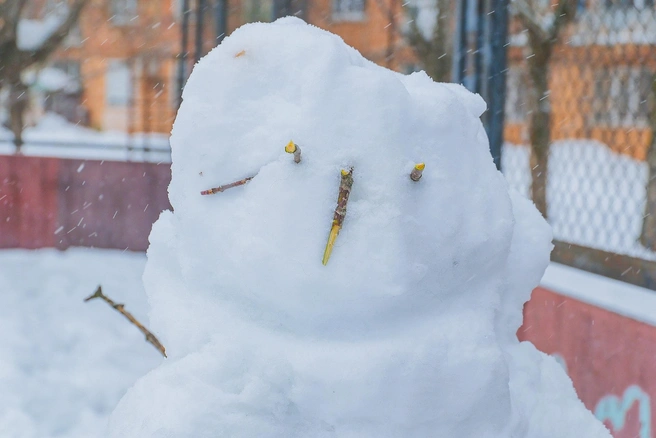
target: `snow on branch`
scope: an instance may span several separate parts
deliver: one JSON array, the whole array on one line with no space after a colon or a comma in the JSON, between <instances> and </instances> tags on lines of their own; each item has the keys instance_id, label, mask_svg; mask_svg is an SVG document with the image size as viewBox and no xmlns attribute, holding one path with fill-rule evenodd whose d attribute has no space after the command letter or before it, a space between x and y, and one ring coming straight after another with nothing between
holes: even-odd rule
<instances>
[{"instance_id":1,"label":"snow on branch","mask_svg":"<svg viewBox=\"0 0 656 438\"><path fill-rule=\"evenodd\" d=\"M536 8L528 3L526 0L513 0L512 5L515 11L526 28L538 37L541 42L553 42L558 36L561 27L573 19L574 12L570 7L570 0L559 0L552 14L548 14L543 17L536 13Z\"/></svg>"},{"instance_id":2,"label":"snow on branch","mask_svg":"<svg viewBox=\"0 0 656 438\"><path fill-rule=\"evenodd\" d=\"M43 42L40 46L30 53L30 56L34 63L45 61L48 56L57 49L57 48L67 36L72 28L77 22L82 10L90 0L75 0L75 1L68 11L67 15L47 38Z\"/></svg>"},{"instance_id":3,"label":"snow on branch","mask_svg":"<svg viewBox=\"0 0 656 438\"><path fill-rule=\"evenodd\" d=\"M15 36L20 19L21 14L28 0L7 0L0 2L0 43L3 43Z\"/></svg>"},{"instance_id":4,"label":"snow on branch","mask_svg":"<svg viewBox=\"0 0 656 438\"><path fill-rule=\"evenodd\" d=\"M514 0L512 4L521 21L524 26L538 36L543 41L547 40L551 30L545 26L538 18L531 6L525 0Z\"/></svg>"}]
</instances>

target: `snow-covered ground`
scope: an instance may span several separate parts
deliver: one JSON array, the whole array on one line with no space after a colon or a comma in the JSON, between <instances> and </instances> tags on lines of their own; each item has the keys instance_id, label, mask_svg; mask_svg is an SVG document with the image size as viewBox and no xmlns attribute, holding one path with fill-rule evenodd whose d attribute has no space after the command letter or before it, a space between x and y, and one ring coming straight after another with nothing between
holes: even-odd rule
<instances>
[{"instance_id":1,"label":"snow-covered ground","mask_svg":"<svg viewBox=\"0 0 656 438\"><path fill-rule=\"evenodd\" d=\"M541 281L541 285L553 291L639 321L656 326L656 294L650 290L620 281L608 278L556 263L551 263L547 269Z\"/></svg>"},{"instance_id":2,"label":"snow-covered ground","mask_svg":"<svg viewBox=\"0 0 656 438\"><path fill-rule=\"evenodd\" d=\"M555 239L616 253L652 260L656 260L656 253L647 250L638 243L642 225L645 206L647 177L648 171L646 163L614 152L603 144L592 140L567 140L553 143L551 150L547 194L549 217ZM502 168L509 185L526 197L530 195L529 147L506 144L502 154Z\"/></svg>"},{"instance_id":3,"label":"snow-covered ground","mask_svg":"<svg viewBox=\"0 0 656 438\"><path fill-rule=\"evenodd\" d=\"M161 356L128 321L105 303L98 300L84 303L84 299L101 283L107 295L121 303L141 321L146 324L147 305L141 279L146 259L145 255L111 250L71 249L64 252L53 250L0 250L0 290L3 296L0 311L0 438L92 438L104 436L108 417L116 404L133 382L161 362Z\"/></svg>"},{"instance_id":4,"label":"snow-covered ground","mask_svg":"<svg viewBox=\"0 0 656 438\"><path fill-rule=\"evenodd\" d=\"M26 128L24 135L25 144L22 148L23 155L34 156L46 156L83 159L148 161L153 162L170 162L170 148L167 134L139 134L129 135L123 132L109 131L98 131L72 124L56 114L48 113L41 118L36 126ZM13 143L13 134L7 128L0 126L0 154L13 154L15 150Z\"/></svg>"}]
</instances>

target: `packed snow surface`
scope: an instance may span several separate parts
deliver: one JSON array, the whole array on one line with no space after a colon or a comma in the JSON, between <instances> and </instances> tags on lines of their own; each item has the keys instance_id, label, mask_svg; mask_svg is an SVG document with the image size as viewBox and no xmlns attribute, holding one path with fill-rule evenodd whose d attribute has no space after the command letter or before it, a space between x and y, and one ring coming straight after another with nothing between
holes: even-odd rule
<instances>
[{"instance_id":1,"label":"packed snow surface","mask_svg":"<svg viewBox=\"0 0 656 438\"><path fill-rule=\"evenodd\" d=\"M50 156L66 158L77 158L105 160L162 162L166 163L170 162L170 149L168 141L165 135L154 133L143 133L131 134L115 131L98 131L70 123L61 116L54 113L46 113L35 126L26 128L23 135L25 142L21 149L21 153L28 156ZM16 151L13 142L13 135L9 129L0 126L0 154L12 154Z\"/></svg>"},{"instance_id":2,"label":"packed snow surface","mask_svg":"<svg viewBox=\"0 0 656 438\"><path fill-rule=\"evenodd\" d=\"M590 438L611 436L577 398L570 381L558 364L527 343L520 344L514 335L522 320L522 308L549 261L550 230L530 202L510 192L502 175L495 170L479 115L486 109L483 100L458 85L436 84L423 73L404 76L372 64L336 36L289 17L271 24L251 24L238 29L197 65L184 91L184 101L172 132L172 181L168 191L175 212L164 212L153 228L144 279L151 309L151 325L166 346L170 358L135 384L122 400L110 418L110 437L447 437ZM327 266L321 262L336 205L341 169L353 169L354 181L344 223ZM200 191L253 176L250 182L211 196L200 196ZM290 138L303 149L299 165L283 150ZM422 180L414 182L408 178L414 164L427 163Z\"/></svg>"},{"instance_id":3,"label":"packed snow surface","mask_svg":"<svg viewBox=\"0 0 656 438\"><path fill-rule=\"evenodd\" d=\"M145 341L143 335L118 313L100 301L84 303L83 299L94 291L98 284L102 284L107 295L121 303L141 321L146 324L146 300L141 280L145 262L144 255L107 250L71 249L64 252L53 250L0 250L0 289L3 293L0 314L0 438L99 438L105 435L109 415L119 400L136 379L161 362L161 355Z\"/></svg>"}]
</instances>

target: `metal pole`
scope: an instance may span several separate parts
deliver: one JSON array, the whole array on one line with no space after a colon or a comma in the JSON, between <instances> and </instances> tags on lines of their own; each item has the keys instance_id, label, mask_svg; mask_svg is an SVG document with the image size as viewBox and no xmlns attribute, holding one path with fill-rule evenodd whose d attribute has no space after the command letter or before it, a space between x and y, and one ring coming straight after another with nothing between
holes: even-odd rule
<instances>
[{"instance_id":1,"label":"metal pole","mask_svg":"<svg viewBox=\"0 0 656 438\"><path fill-rule=\"evenodd\" d=\"M198 62L203 55L203 20L205 5L205 0L197 0L196 5L196 22L195 45L195 54L194 56L195 62Z\"/></svg>"},{"instance_id":2,"label":"metal pole","mask_svg":"<svg viewBox=\"0 0 656 438\"><path fill-rule=\"evenodd\" d=\"M486 17L485 4L485 0L475 0L475 28L472 29L476 36L473 39L475 45L473 53L474 61L474 66L473 91L480 94L485 97L484 89L485 67L484 51L485 39Z\"/></svg>"},{"instance_id":3,"label":"metal pole","mask_svg":"<svg viewBox=\"0 0 656 438\"><path fill-rule=\"evenodd\" d=\"M504 113L506 86L505 79L507 67L508 15L508 0L460 0L459 9L457 43L457 64L454 68L456 81L466 86L469 90L480 94L488 104L488 111L482 115L481 119L487 132L490 144L490 151L496 166L500 170L503 138Z\"/></svg>"},{"instance_id":4,"label":"metal pole","mask_svg":"<svg viewBox=\"0 0 656 438\"><path fill-rule=\"evenodd\" d=\"M227 33L227 12L228 0L216 0L214 5L216 34L217 44L220 44L225 37Z\"/></svg>"},{"instance_id":5,"label":"metal pole","mask_svg":"<svg viewBox=\"0 0 656 438\"><path fill-rule=\"evenodd\" d=\"M490 143L490 150L497 169L501 170L501 154L503 142L504 117L506 90L507 57L508 35L508 0L491 0L492 5L491 22L491 58L489 76L489 95L488 136Z\"/></svg>"},{"instance_id":6,"label":"metal pole","mask_svg":"<svg viewBox=\"0 0 656 438\"><path fill-rule=\"evenodd\" d=\"M189 0L183 0L181 13L182 17L181 34L181 51L178 58L178 97L177 102L179 108L182 100L182 92L186 79L186 65L188 53L189 25L189 15L190 11L189 4Z\"/></svg>"},{"instance_id":7,"label":"metal pole","mask_svg":"<svg viewBox=\"0 0 656 438\"><path fill-rule=\"evenodd\" d=\"M467 65L467 0L460 0L458 5L457 28L457 38L455 38L455 50L456 56L455 58L453 78L456 83L464 84L465 80Z\"/></svg>"}]
</instances>

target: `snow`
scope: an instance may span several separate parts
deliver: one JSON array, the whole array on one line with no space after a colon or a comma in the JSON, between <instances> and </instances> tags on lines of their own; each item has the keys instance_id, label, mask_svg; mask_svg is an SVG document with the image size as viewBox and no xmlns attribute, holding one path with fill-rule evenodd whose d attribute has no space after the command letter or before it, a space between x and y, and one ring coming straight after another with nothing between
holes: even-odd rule
<instances>
[{"instance_id":1,"label":"snow","mask_svg":"<svg viewBox=\"0 0 656 438\"><path fill-rule=\"evenodd\" d=\"M541 285L555 292L599 307L630 318L656 326L656 295L650 290L623 282L601 276L556 263L551 263L547 269L541 281Z\"/></svg>"},{"instance_id":2,"label":"snow","mask_svg":"<svg viewBox=\"0 0 656 438\"><path fill-rule=\"evenodd\" d=\"M170 148L167 135L155 133L147 134L131 134L115 131L98 131L69 123L65 118L53 113L46 113L38 122L36 126L26 128L23 135L25 143L21 149L22 154L29 156L49 156L67 158L109 160L128 160L158 162L170 162ZM13 143L13 134L6 128L0 126L0 154L13 154L15 150Z\"/></svg>"},{"instance_id":3,"label":"snow","mask_svg":"<svg viewBox=\"0 0 656 438\"><path fill-rule=\"evenodd\" d=\"M646 199L647 164L622 154L615 153L605 145L593 140L565 140L556 142L551 146L547 193L548 215L555 239L620 254L656 261L656 254L641 246L638 241L642 225ZM502 168L511 186L525 197L529 197L530 173L528 147L505 144L502 154Z\"/></svg>"},{"instance_id":4,"label":"snow","mask_svg":"<svg viewBox=\"0 0 656 438\"><path fill-rule=\"evenodd\" d=\"M17 44L19 49L24 50L35 50L41 47L41 46L52 33L58 28L62 21L62 17L58 14L52 13L42 20L26 19L22 19L18 22L17 33Z\"/></svg>"},{"instance_id":5,"label":"snow","mask_svg":"<svg viewBox=\"0 0 656 438\"><path fill-rule=\"evenodd\" d=\"M79 86L72 77L62 70L54 67L44 67L37 71L30 70L23 76L23 81L30 86L42 91L53 92L64 90L70 92L78 92Z\"/></svg>"},{"instance_id":6,"label":"snow","mask_svg":"<svg viewBox=\"0 0 656 438\"><path fill-rule=\"evenodd\" d=\"M271 24L256 23L240 28L197 64L187 84L171 139L173 164L169 197L175 212L164 212L152 229L144 278L152 327L168 350L169 358L137 382L125 395L110 418L109 437L409 437L610 437L608 432L579 401L568 377L556 361L516 338L523 307L549 262L550 230L531 203L512 191L494 166L480 118L486 104L457 84L435 84L424 72L404 76L372 64L336 36L290 17ZM321 262L336 204L341 170L353 167L354 180L343 227L326 267ZM251 182L211 196L201 196L199 191L253 176ZM302 149L299 165L283 149L292 138ZM417 162L427 163L422 180L413 183L408 176Z\"/></svg>"},{"instance_id":7,"label":"snow","mask_svg":"<svg viewBox=\"0 0 656 438\"><path fill-rule=\"evenodd\" d=\"M102 302L82 302L101 283L109 296L120 302L141 321L146 323L146 299L141 281L145 260L145 255L104 250L72 249L65 252L54 250L4 250L0 252L0 288L4 302L0 308L0 426L0 436L14 438L92 438L104 436L108 416L120 398L136 379L160 363L159 353L144 341L143 335L118 313Z\"/></svg>"}]
</instances>

